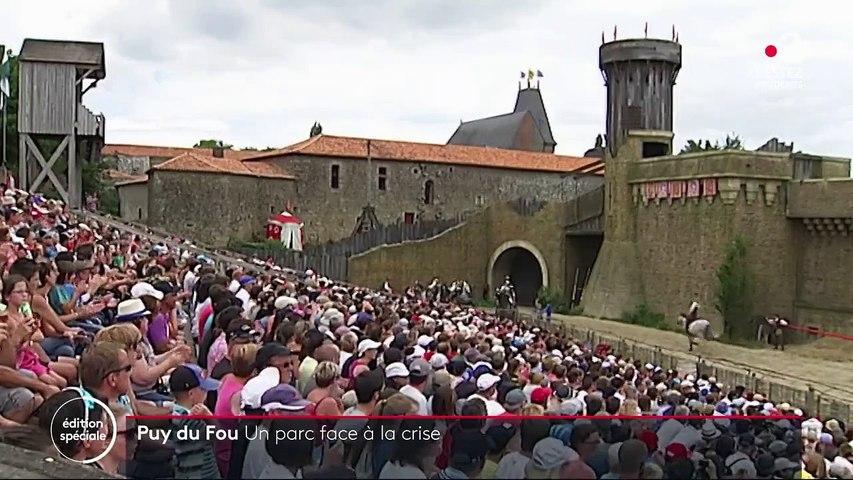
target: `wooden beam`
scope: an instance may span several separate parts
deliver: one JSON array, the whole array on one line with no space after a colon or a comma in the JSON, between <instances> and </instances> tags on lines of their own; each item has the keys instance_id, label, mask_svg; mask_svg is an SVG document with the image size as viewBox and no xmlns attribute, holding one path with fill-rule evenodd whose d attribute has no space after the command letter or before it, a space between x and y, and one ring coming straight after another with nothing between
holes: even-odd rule
<instances>
[{"instance_id":1,"label":"wooden beam","mask_svg":"<svg viewBox=\"0 0 853 480\"><path fill-rule=\"evenodd\" d=\"M28 190L27 179L27 145L26 141L29 137L29 135L25 133L19 133L19 159L18 182L18 188L24 190Z\"/></svg>"},{"instance_id":2,"label":"wooden beam","mask_svg":"<svg viewBox=\"0 0 853 480\"><path fill-rule=\"evenodd\" d=\"M68 192L64 189L59 179L52 170L52 166L62 151L68 144L70 137L66 136L58 147L51 156L50 163L46 162L37 146L33 141L31 137L27 136L26 142L37 161L41 164L43 169L38 176L36 180L27 190L34 192L40 184L44 175L48 176L65 203L69 202Z\"/></svg>"}]
</instances>

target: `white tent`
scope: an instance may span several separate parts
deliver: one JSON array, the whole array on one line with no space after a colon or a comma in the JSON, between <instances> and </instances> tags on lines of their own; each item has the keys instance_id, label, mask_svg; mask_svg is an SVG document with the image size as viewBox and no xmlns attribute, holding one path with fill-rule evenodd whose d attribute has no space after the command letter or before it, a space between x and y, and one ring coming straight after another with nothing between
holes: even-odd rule
<instances>
[{"instance_id":1,"label":"white tent","mask_svg":"<svg viewBox=\"0 0 853 480\"><path fill-rule=\"evenodd\" d=\"M298 217L286 211L280 213L272 216L268 219L267 228L267 238L280 240L287 248L300 251L303 249L303 223Z\"/></svg>"}]
</instances>

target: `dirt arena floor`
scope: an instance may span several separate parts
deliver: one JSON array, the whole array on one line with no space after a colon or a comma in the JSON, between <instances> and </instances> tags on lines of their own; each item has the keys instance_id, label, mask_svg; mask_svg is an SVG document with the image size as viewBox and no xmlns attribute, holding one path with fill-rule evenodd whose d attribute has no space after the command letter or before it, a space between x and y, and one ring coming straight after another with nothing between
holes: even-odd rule
<instances>
[{"instance_id":1,"label":"dirt arena floor","mask_svg":"<svg viewBox=\"0 0 853 480\"><path fill-rule=\"evenodd\" d=\"M648 345L683 354L685 359L695 359L696 355L724 364L746 366L762 376L785 380L789 385L799 387L813 386L821 390L830 390L841 398L853 401L853 343L825 338L807 344L786 346L786 351L776 351L771 348L749 348L717 342L703 342L689 353L686 335L618 322L579 316L571 316L554 314L554 321L619 337ZM533 314L532 309L522 309L524 314Z\"/></svg>"}]
</instances>

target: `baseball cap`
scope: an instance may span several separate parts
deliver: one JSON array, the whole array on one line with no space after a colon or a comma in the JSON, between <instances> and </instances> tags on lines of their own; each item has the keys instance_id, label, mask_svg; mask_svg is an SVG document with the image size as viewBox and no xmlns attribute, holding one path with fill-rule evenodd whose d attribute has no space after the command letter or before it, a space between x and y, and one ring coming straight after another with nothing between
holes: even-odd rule
<instances>
[{"instance_id":1,"label":"baseball cap","mask_svg":"<svg viewBox=\"0 0 853 480\"><path fill-rule=\"evenodd\" d=\"M158 300L162 300L164 296L163 292L158 290L151 284L147 282L138 282L132 287L130 292L132 297L137 298L144 296L149 296L153 297Z\"/></svg>"},{"instance_id":2,"label":"baseball cap","mask_svg":"<svg viewBox=\"0 0 853 480\"><path fill-rule=\"evenodd\" d=\"M362 356L367 351L373 349L378 349L381 345L381 343L370 339L363 339L358 345L358 357Z\"/></svg>"},{"instance_id":3,"label":"baseball cap","mask_svg":"<svg viewBox=\"0 0 853 480\"><path fill-rule=\"evenodd\" d=\"M689 451L685 445L681 443L671 443L666 447L665 452L665 457L667 462L674 461L678 459L689 459L690 455Z\"/></svg>"},{"instance_id":4,"label":"baseball cap","mask_svg":"<svg viewBox=\"0 0 853 480\"><path fill-rule=\"evenodd\" d=\"M250 275L244 275L240 277L239 282L241 286L245 286L251 284L255 282L255 278Z\"/></svg>"},{"instance_id":5,"label":"baseball cap","mask_svg":"<svg viewBox=\"0 0 853 480\"><path fill-rule=\"evenodd\" d=\"M487 390L496 384L500 381L500 377L489 373L484 373L478 377L477 382L477 388L481 391Z\"/></svg>"},{"instance_id":6,"label":"baseball cap","mask_svg":"<svg viewBox=\"0 0 853 480\"><path fill-rule=\"evenodd\" d=\"M531 392L531 402L538 404L542 404L547 402L552 393L551 389L547 387L538 387Z\"/></svg>"},{"instance_id":7,"label":"baseball cap","mask_svg":"<svg viewBox=\"0 0 853 480\"><path fill-rule=\"evenodd\" d=\"M288 347L276 342L271 342L262 346L258 351L256 355L255 364L257 369L261 370L269 365L270 360L274 357L281 356L290 356L291 352Z\"/></svg>"},{"instance_id":8,"label":"baseball cap","mask_svg":"<svg viewBox=\"0 0 853 480\"><path fill-rule=\"evenodd\" d=\"M170 375L169 380L169 386L172 393L185 392L198 387L205 391L213 391L218 389L220 382L213 379L204 377L202 369L198 365L192 364L184 364L175 368Z\"/></svg>"},{"instance_id":9,"label":"baseball cap","mask_svg":"<svg viewBox=\"0 0 853 480\"><path fill-rule=\"evenodd\" d=\"M394 362L385 367L385 374L386 378L405 377L409 377L410 373L409 369L401 362Z\"/></svg>"},{"instance_id":10,"label":"baseball cap","mask_svg":"<svg viewBox=\"0 0 853 480\"><path fill-rule=\"evenodd\" d=\"M521 389L516 388L507 392L504 402L505 408L508 410L514 411L519 409L523 407L526 402L526 396Z\"/></svg>"},{"instance_id":11,"label":"baseball cap","mask_svg":"<svg viewBox=\"0 0 853 480\"><path fill-rule=\"evenodd\" d=\"M415 377L425 377L429 376L432 372L432 368L429 363L425 360L421 358L416 358L418 359L413 360L409 367L410 376Z\"/></svg>"}]
</instances>

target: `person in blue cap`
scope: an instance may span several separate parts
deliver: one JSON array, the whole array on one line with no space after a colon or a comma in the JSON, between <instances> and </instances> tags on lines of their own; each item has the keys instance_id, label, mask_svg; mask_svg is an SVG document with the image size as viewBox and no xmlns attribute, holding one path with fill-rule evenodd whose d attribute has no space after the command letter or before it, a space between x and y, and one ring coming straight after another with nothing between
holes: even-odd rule
<instances>
[{"instance_id":1,"label":"person in blue cap","mask_svg":"<svg viewBox=\"0 0 853 480\"><path fill-rule=\"evenodd\" d=\"M210 416L212 412L203 404L208 392L218 389L220 382L203 376L201 367L191 364L177 366L172 372L169 379L170 389L175 398L172 414L177 417L172 419L173 432L171 436L175 453L175 478L198 478L217 479L221 478L217 464L212 441L205 437L205 421L197 418L179 418L186 416ZM177 432L184 429L199 433L196 436L177 437Z\"/></svg>"}]
</instances>

